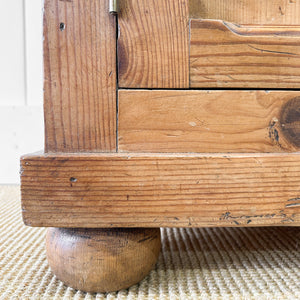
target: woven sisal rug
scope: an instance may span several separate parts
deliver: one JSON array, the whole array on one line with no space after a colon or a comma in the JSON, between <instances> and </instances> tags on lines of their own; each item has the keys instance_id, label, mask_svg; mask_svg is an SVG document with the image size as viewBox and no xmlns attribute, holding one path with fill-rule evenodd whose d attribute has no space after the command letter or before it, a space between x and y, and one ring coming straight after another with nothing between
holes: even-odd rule
<instances>
[{"instance_id":1,"label":"woven sisal rug","mask_svg":"<svg viewBox=\"0 0 300 300\"><path fill-rule=\"evenodd\" d=\"M103 294L88 294L68 288L53 275L47 264L44 247L45 229L25 227L22 223L19 191L19 187L5 186L0 187L0 299L153 299L274 299L300 299L300 228L211 228L189 229L162 229L162 236L163 248L155 269L143 281L127 290L122 290L117 293Z\"/></svg>"}]
</instances>

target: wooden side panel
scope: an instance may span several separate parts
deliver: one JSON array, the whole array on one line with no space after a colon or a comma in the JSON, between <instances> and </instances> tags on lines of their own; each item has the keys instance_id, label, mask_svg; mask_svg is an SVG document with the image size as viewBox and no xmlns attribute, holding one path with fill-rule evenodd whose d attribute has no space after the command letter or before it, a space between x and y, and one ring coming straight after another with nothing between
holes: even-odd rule
<instances>
[{"instance_id":1,"label":"wooden side panel","mask_svg":"<svg viewBox=\"0 0 300 300\"><path fill-rule=\"evenodd\" d=\"M300 226L300 153L295 154L231 155L135 155L100 154L90 155L32 156L22 157L22 201L23 217L26 224L34 226L69 227L170 227L283 225Z\"/></svg>"},{"instance_id":2,"label":"wooden side panel","mask_svg":"<svg viewBox=\"0 0 300 300\"><path fill-rule=\"evenodd\" d=\"M119 71L119 86L131 88L189 88L189 33L188 0L166 0L162 1L150 0L120 0L119 30L118 49Z\"/></svg>"},{"instance_id":3,"label":"wooden side panel","mask_svg":"<svg viewBox=\"0 0 300 300\"><path fill-rule=\"evenodd\" d=\"M106 151L116 151L116 33L115 18L108 13L108 1L90 0L65 1L57 0L45 0L44 29L44 69L45 79L44 86L45 92L44 96L45 118L45 148L47 152Z\"/></svg>"},{"instance_id":4,"label":"wooden side panel","mask_svg":"<svg viewBox=\"0 0 300 300\"><path fill-rule=\"evenodd\" d=\"M155 91L119 90L119 152L142 152L291 152L300 150L300 92L292 91L169 91Z\"/></svg>"},{"instance_id":5,"label":"wooden side panel","mask_svg":"<svg viewBox=\"0 0 300 300\"><path fill-rule=\"evenodd\" d=\"M191 20L190 63L190 86L194 88L197 87L217 87L246 88L300 88L300 26L239 26L229 23L225 23L221 21L209 20Z\"/></svg>"},{"instance_id":6,"label":"wooden side panel","mask_svg":"<svg viewBox=\"0 0 300 300\"><path fill-rule=\"evenodd\" d=\"M290 25L299 25L300 21L300 2L296 0L222 0L189 0L190 12L190 18L213 19L217 19L242 24L266 24L277 25L281 24Z\"/></svg>"}]
</instances>

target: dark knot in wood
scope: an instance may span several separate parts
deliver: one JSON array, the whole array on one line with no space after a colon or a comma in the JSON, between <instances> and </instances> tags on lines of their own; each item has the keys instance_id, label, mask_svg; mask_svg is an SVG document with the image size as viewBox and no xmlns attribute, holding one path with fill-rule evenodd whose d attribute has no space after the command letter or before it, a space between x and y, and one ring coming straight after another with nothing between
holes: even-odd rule
<instances>
[{"instance_id":1,"label":"dark knot in wood","mask_svg":"<svg viewBox=\"0 0 300 300\"><path fill-rule=\"evenodd\" d=\"M280 121L282 132L284 136L290 143L299 148L300 148L300 96L298 97L293 98L286 103L285 104L282 109L280 115Z\"/></svg>"}]
</instances>

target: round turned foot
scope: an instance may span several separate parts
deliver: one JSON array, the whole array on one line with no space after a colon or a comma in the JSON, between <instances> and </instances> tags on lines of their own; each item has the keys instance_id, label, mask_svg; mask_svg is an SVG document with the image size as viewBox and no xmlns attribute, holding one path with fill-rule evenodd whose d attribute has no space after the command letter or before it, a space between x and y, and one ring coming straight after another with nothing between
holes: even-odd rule
<instances>
[{"instance_id":1,"label":"round turned foot","mask_svg":"<svg viewBox=\"0 0 300 300\"><path fill-rule=\"evenodd\" d=\"M143 279L155 265L159 254L161 245L159 228L149 229L116 228L114 229L74 229L50 228L47 233L46 242L47 256L50 267L56 276L67 285L80 290L88 292L109 292L127 288Z\"/></svg>"}]
</instances>

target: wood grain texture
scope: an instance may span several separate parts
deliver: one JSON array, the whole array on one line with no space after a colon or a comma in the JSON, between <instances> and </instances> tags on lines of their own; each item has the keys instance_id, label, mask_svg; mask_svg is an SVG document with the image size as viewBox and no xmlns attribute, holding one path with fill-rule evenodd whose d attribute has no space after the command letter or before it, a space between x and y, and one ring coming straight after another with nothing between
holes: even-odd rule
<instances>
[{"instance_id":1,"label":"wood grain texture","mask_svg":"<svg viewBox=\"0 0 300 300\"><path fill-rule=\"evenodd\" d=\"M127 154L37 155L23 157L21 162L22 200L23 217L25 224L34 226L71 227L194 227L205 226L266 226L277 225L300 226L300 153L293 154L192 154L147 154Z\"/></svg>"},{"instance_id":2,"label":"wood grain texture","mask_svg":"<svg viewBox=\"0 0 300 300\"><path fill-rule=\"evenodd\" d=\"M144 88L188 88L189 84L189 31L188 0L166 0L162 1L148 0L120 0L119 29L118 47L119 79L119 87Z\"/></svg>"},{"instance_id":3,"label":"wood grain texture","mask_svg":"<svg viewBox=\"0 0 300 300\"><path fill-rule=\"evenodd\" d=\"M44 69L45 79L44 83L45 133L45 148L47 152L108 151L116 151L116 33L115 18L108 13L108 1L90 0L67 1L55 0L45 0L44 21Z\"/></svg>"},{"instance_id":4,"label":"wood grain texture","mask_svg":"<svg viewBox=\"0 0 300 300\"><path fill-rule=\"evenodd\" d=\"M217 19L242 24L268 24L277 25L281 24L290 25L299 25L300 17L300 2L296 0L240 0L189 0L190 18L213 19Z\"/></svg>"},{"instance_id":5,"label":"wood grain texture","mask_svg":"<svg viewBox=\"0 0 300 300\"><path fill-rule=\"evenodd\" d=\"M161 248L160 233L160 228L136 229L131 228L111 229L76 229L50 228L47 233L46 244L48 262L52 270L57 277L70 287L87 292L113 292L128 288L142 280L150 271L154 266L156 262Z\"/></svg>"},{"instance_id":6,"label":"wood grain texture","mask_svg":"<svg viewBox=\"0 0 300 300\"><path fill-rule=\"evenodd\" d=\"M120 152L291 152L300 150L300 92L292 91L201 91L159 90L155 91L137 90L119 90L119 124L118 147Z\"/></svg>"},{"instance_id":7,"label":"wood grain texture","mask_svg":"<svg viewBox=\"0 0 300 300\"><path fill-rule=\"evenodd\" d=\"M238 26L233 24L220 21L210 20L191 20L190 63L190 86L194 88L199 87L211 87L250 88L300 88L300 26Z\"/></svg>"}]
</instances>

